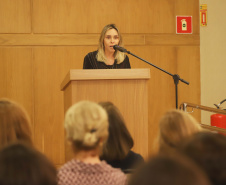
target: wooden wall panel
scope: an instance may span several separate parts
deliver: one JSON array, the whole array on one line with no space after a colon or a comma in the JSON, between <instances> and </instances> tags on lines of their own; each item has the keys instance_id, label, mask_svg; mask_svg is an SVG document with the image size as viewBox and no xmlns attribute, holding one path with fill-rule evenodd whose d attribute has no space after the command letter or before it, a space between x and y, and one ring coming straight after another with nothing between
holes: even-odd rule
<instances>
[{"instance_id":1,"label":"wooden wall panel","mask_svg":"<svg viewBox=\"0 0 226 185\"><path fill-rule=\"evenodd\" d=\"M64 114L63 93L60 89L60 85L66 74L70 69L82 68L83 60L85 54L89 51L93 50L93 47L38 47L34 49L34 85L35 93L34 91L35 107L35 127L34 132L35 138L35 142L38 149L47 155L55 164L59 165L64 162L64 130L63 126Z\"/></svg>"},{"instance_id":2,"label":"wooden wall panel","mask_svg":"<svg viewBox=\"0 0 226 185\"><path fill-rule=\"evenodd\" d=\"M106 24L113 23L117 23L122 33L175 33L174 3L170 0L154 0L150 1L144 0L134 0L110 0L106 1L100 0L60 0L33 0L34 22L34 32L37 33L99 33Z\"/></svg>"},{"instance_id":3,"label":"wooden wall panel","mask_svg":"<svg viewBox=\"0 0 226 185\"><path fill-rule=\"evenodd\" d=\"M189 35L191 34L177 34L179 35L171 34L149 34L145 35L145 43L146 45L150 45L165 46L163 45L170 46L177 46L175 45L182 46L199 46L200 44L200 36L197 34Z\"/></svg>"},{"instance_id":4,"label":"wooden wall panel","mask_svg":"<svg viewBox=\"0 0 226 185\"><path fill-rule=\"evenodd\" d=\"M0 47L0 98L4 98L3 97L11 99L17 102L23 106L26 110L31 118L32 124L33 126L33 118L34 116L33 111L34 107L33 96L33 87L32 54L32 49L30 48L8 48L10 47L4 48Z\"/></svg>"},{"instance_id":5,"label":"wooden wall panel","mask_svg":"<svg viewBox=\"0 0 226 185\"><path fill-rule=\"evenodd\" d=\"M200 104L200 98L201 94L200 89L200 48L199 46L193 47L186 46L184 47L178 47L176 48L177 52L177 72L180 76L182 78L190 83L191 84L187 85L181 82L180 81L178 87L179 99L179 105L183 102L188 102L201 105ZM200 112L196 110L193 114L194 117L200 121Z\"/></svg>"},{"instance_id":6,"label":"wooden wall panel","mask_svg":"<svg viewBox=\"0 0 226 185\"><path fill-rule=\"evenodd\" d=\"M30 33L31 31L31 7L30 3L31 0L6 0L0 0L0 33Z\"/></svg>"},{"instance_id":7,"label":"wooden wall panel","mask_svg":"<svg viewBox=\"0 0 226 185\"><path fill-rule=\"evenodd\" d=\"M64 138L63 119L64 115L63 104L63 94L60 90L60 84L69 69L81 69L84 56L89 52L96 50L100 31L107 23L116 23L123 35L126 49L156 65L172 73L177 73L183 78L191 83L189 86L179 82L179 102L188 101L192 103L200 103L200 84L199 29L199 2L195 0L127 0L123 1L117 0L81 0L14 0L8 1L0 0L0 97L5 96L11 98L25 106L32 118L34 126L34 138L36 147L49 157L58 166L64 163ZM172 77L129 55L132 68L151 68L151 78L148 85L149 89L149 155L156 150L153 149L158 131L158 122L163 113L169 109L175 108L175 89ZM193 34L183 35L175 35L176 15L193 15ZM199 119L199 113L193 114Z\"/></svg>"},{"instance_id":8,"label":"wooden wall panel","mask_svg":"<svg viewBox=\"0 0 226 185\"><path fill-rule=\"evenodd\" d=\"M5 46L41 46L39 45L46 46L81 46L86 45L90 46L92 45L97 47L99 38L99 34L12 34L0 34L0 45ZM126 46L131 45L137 46L138 45L151 45L160 46L164 45L171 46L199 46L200 44L199 40L200 38L198 34L189 35L161 34L122 34L123 38L123 42L124 42Z\"/></svg>"},{"instance_id":9,"label":"wooden wall panel","mask_svg":"<svg viewBox=\"0 0 226 185\"><path fill-rule=\"evenodd\" d=\"M0 34L0 45L5 46L41 46L74 46L95 45L97 50L97 47L100 34L12 34ZM144 45L145 43L145 35L143 34L123 34L123 42L124 42L128 45ZM163 38L159 38L154 40L156 41L154 42L159 42L157 41ZM183 38L184 44L188 43Z\"/></svg>"}]
</instances>

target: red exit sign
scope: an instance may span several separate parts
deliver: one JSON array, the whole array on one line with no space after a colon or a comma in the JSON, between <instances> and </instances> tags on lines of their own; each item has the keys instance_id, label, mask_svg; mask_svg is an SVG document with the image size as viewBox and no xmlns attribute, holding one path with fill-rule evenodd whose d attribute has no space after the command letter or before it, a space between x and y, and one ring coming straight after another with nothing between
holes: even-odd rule
<instances>
[{"instance_id":1,"label":"red exit sign","mask_svg":"<svg viewBox=\"0 0 226 185\"><path fill-rule=\"evenodd\" d=\"M176 33L179 34L192 34L192 16L176 16Z\"/></svg>"}]
</instances>

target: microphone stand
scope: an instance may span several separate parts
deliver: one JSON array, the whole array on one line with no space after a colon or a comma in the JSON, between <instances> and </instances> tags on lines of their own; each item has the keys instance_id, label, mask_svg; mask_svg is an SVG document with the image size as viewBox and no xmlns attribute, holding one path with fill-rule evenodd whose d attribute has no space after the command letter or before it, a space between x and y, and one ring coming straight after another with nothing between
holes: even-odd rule
<instances>
[{"instance_id":1,"label":"microphone stand","mask_svg":"<svg viewBox=\"0 0 226 185\"><path fill-rule=\"evenodd\" d=\"M177 74L172 74L161 68L141 58L123 48L124 50L122 51L132 55L133 56L141 60L154 67L169 75L173 77L174 82L175 86L175 90L176 102L176 109L178 109L178 85L179 81L180 81L188 85L189 85L189 82L186 81L180 78L181 77Z\"/></svg>"}]
</instances>

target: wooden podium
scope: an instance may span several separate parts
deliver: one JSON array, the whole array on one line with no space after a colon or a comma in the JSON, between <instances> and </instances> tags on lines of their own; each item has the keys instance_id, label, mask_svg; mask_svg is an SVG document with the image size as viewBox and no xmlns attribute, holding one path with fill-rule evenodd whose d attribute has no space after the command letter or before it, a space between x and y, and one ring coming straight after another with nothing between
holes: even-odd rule
<instances>
[{"instance_id":1,"label":"wooden podium","mask_svg":"<svg viewBox=\"0 0 226 185\"><path fill-rule=\"evenodd\" d=\"M141 154L144 158L148 158L148 91L147 82L150 77L150 69L97 69L93 70L89 69L88 70L72 69L68 73L61 84L61 90L64 91L64 108L65 112L71 105L79 101L84 100L90 100L95 102L106 101L110 101L116 105L122 113L128 128L134 140L134 146L132 150L136 152ZM71 160L72 156L72 152L69 146L65 146L65 161Z\"/></svg>"}]
</instances>

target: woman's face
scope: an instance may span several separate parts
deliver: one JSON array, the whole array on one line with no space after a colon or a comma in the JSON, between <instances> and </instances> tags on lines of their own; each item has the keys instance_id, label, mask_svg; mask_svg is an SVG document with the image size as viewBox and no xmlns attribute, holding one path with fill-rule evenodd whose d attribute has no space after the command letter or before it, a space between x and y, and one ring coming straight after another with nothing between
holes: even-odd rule
<instances>
[{"instance_id":1,"label":"woman's face","mask_svg":"<svg viewBox=\"0 0 226 185\"><path fill-rule=\"evenodd\" d=\"M104 44L105 52L109 52L112 53L112 52L114 53L115 51L113 47L114 45L118 45L119 43L119 37L118 32L114 29L109 29L106 33L104 39Z\"/></svg>"}]
</instances>

